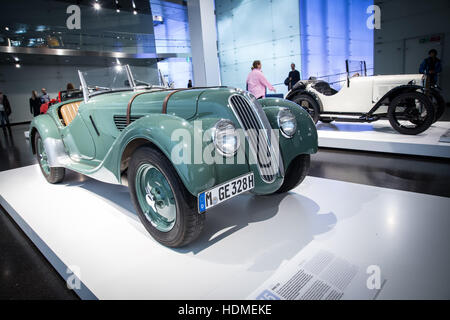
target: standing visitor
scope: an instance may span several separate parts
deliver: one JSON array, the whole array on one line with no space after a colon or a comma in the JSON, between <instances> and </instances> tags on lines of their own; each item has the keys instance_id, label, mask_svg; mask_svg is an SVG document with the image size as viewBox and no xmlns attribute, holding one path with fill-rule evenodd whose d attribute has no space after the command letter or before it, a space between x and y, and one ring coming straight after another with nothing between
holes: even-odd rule
<instances>
[{"instance_id":1,"label":"standing visitor","mask_svg":"<svg viewBox=\"0 0 450 320\"><path fill-rule=\"evenodd\" d=\"M429 52L429 57L425 59L424 60L420 66L419 71L422 75L423 74L427 75L427 82L426 87L428 88L437 84L438 80L438 76L442 71L442 67L440 59L437 58L437 50L432 48Z\"/></svg>"},{"instance_id":2,"label":"standing visitor","mask_svg":"<svg viewBox=\"0 0 450 320\"><path fill-rule=\"evenodd\" d=\"M188 80L187 88L192 88L193 87L192 82L192 80Z\"/></svg>"},{"instance_id":3,"label":"standing visitor","mask_svg":"<svg viewBox=\"0 0 450 320\"><path fill-rule=\"evenodd\" d=\"M45 88L42 88L41 91L42 93L40 97L41 103L42 104L50 102L50 97L47 93Z\"/></svg>"},{"instance_id":4,"label":"standing visitor","mask_svg":"<svg viewBox=\"0 0 450 320\"><path fill-rule=\"evenodd\" d=\"M40 111L41 101L36 90L34 90L33 89L31 98L29 99L30 111L33 115L35 117L40 114Z\"/></svg>"},{"instance_id":5,"label":"standing visitor","mask_svg":"<svg viewBox=\"0 0 450 320\"><path fill-rule=\"evenodd\" d=\"M295 69L295 65L293 62L291 65L291 70L289 73L288 77L285 81L285 85L289 86L288 87L288 90L291 90L298 81L300 81L300 72Z\"/></svg>"},{"instance_id":6,"label":"standing visitor","mask_svg":"<svg viewBox=\"0 0 450 320\"><path fill-rule=\"evenodd\" d=\"M266 94L266 87L273 92L277 92L265 77L261 70L262 66L261 61L257 60L253 62L252 69L247 78L247 90L254 95L257 99L264 98Z\"/></svg>"},{"instance_id":7,"label":"standing visitor","mask_svg":"<svg viewBox=\"0 0 450 320\"><path fill-rule=\"evenodd\" d=\"M9 116L11 113L11 107L8 99L6 95L5 95L0 90L0 124L2 128L6 135L6 126L10 132L11 133L10 123L9 120Z\"/></svg>"}]
</instances>

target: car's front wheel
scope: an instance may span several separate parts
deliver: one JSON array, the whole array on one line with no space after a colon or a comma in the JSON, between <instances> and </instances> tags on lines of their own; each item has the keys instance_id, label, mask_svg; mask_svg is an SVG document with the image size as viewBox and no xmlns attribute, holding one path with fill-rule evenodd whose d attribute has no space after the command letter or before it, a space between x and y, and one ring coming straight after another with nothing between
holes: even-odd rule
<instances>
[{"instance_id":1,"label":"car's front wheel","mask_svg":"<svg viewBox=\"0 0 450 320\"><path fill-rule=\"evenodd\" d=\"M314 122L315 123L317 123L319 119L320 115L320 107L317 101L309 95L305 94L301 94L296 96L291 100L306 110L310 115Z\"/></svg>"},{"instance_id":2,"label":"car's front wheel","mask_svg":"<svg viewBox=\"0 0 450 320\"><path fill-rule=\"evenodd\" d=\"M279 189L275 192L276 194L285 193L297 187L304 180L306 176L309 171L310 165L310 154L304 154L300 155L293 160L289 166L285 174L285 179L283 183Z\"/></svg>"},{"instance_id":3,"label":"car's front wheel","mask_svg":"<svg viewBox=\"0 0 450 320\"><path fill-rule=\"evenodd\" d=\"M414 135L421 133L428 129L432 124L435 118L435 108L430 99L424 94L417 92L408 92L399 95L393 99L388 109L388 118L391 125L395 130L403 134Z\"/></svg>"},{"instance_id":4,"label":"car's front wheel","mask_svg":"<svg viewBox=\"0 0 450 320\"><path fill-rule=\"evenodd\" d=\"M204 214L199 214L196 209L196 198L188 192L171 163L163 153L149 146L139 147L133 154L128 168L128 181L132 200L141 221L152 237L162 244L169 247L181 247L188 244L197 238L203 228L205 218Z\"/></svg>"},{"instance_id":5,"label":"car's front wheel","mask_svg":"<svg viewBox=\"0 0 450 320\"><path fill-rule=\"evenodd\" d=\"M39 164L42 173L48 182L54 184L61 182L64 178L65 174L65 169L61 167L51 167L48 160L48 156L42 139L38 131L36 133L34 138L34 142L37 160Z\"/></svg>"}]
</instances>

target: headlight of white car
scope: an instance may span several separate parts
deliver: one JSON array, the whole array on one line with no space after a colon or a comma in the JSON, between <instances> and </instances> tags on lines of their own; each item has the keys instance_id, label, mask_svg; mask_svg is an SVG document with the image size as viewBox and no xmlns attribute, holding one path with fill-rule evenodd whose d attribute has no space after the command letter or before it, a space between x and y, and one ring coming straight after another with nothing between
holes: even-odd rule
<instances>
[{"instance_id":1,"label":"headlight of white car","mask_svg":"<svg viewBox=\"0 0 450 320\"><path fill-rule=\"evenodd\" d=\"M213 138L214 144L217 150L223 155L227 157L230 157L235 155L240 145L239 136L233 123L229 120L220 120L215 124Z\"/></svg>"},{"instance_id":2,"label":"headlight of white car","mask_svg":"<svg viewBox=\"0 0 450 320\"><path fill-rule=\"evenodd\" d=\"M297 122L295 117L292 112L288 109L284 108L279 111L277 118L278 122L278 125L283 135L288 138L292 138L294 135L297 129Z\"/></svg>"}]
</instances>

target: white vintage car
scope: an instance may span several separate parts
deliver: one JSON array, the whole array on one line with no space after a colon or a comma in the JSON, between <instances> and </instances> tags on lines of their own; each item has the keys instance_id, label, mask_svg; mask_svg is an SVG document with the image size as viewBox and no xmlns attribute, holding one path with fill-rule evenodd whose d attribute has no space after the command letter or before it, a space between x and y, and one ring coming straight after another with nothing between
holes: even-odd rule
<instances>
[{"instance_id":1,"label":"white vintage car","mask_svg":"<svg viewBox=\"0 0 450 320\"><path fill-rule=\"evenodd\" d=\"M334 121L355 122L371 122L387 118L394 129L403 134L416 135L426 130L443 115L445 107L445 103L436 86L425 90L426 79L423 74L371 76L361 76L360 72L351 76L347 66L347 77L342 87L339 91L334 90L327 82L315 79L307 80L301 80L288 92L286 99L293 101L307 110L315 122L320 121L327 123Z\"/></svg>"}]
</instances>

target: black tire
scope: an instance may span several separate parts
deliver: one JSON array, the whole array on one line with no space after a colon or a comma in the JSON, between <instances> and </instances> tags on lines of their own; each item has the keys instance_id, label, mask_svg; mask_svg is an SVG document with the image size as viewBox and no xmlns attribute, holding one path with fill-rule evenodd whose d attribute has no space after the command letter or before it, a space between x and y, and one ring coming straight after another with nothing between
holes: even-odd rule
<instances>
[{"instance_id":1,"label":"black tire","mask_svg":"<svg viewBox=\"0 0 450 320\"><path fill-rule=\"evenodd\" d=\"M400 133L408 135L416 135L421 133L428 129L433 124L435 117L435 107L429 98L424 94L417 92L407 92L397 95L392 101L388 109L388 118L391 125L394 129ZM406 108L407 113L412 111L419 112L414 106L416 100L421 103L426 112L425 118L419 120L413 117L418 115L405 115L405 113L398 113L397 107L400 107L404 109L409 104L411 108ZM411 117L411 120L401 119L409 122L413 125L406 125L399 122L399 117L403 117L401 116Z\"/></svg>"},{"instance_id":2,"label":"black tire","mask_svg":"<svg viewBox=\"0 0 450 320\"><path fill-rule=\"evenodd\" d=\"M289 166L287 170L285 175L285 179L282 185L274 194L286 193L295 188L300 184L301 184L309 171L310 165L310 154L303 154L294 159Z\"/></svg>"},{"instance_id":3,"label":"black tire","mask_svg":"<svg viewBox=\"0 0 450 320\"><path fill-rule=\"evenodd\" d=\"M150 146L142 146L134 152L129 163L128 176L129 187L132 201L140 219L146 229L152 236L156 240L162 244L169 247L181 247L190 243L198 237L204 227L205 215L197 213L197 198L191 195L185 187L171 163L169 159L160 151ZM138 168L144 164L150 164L159 170L164 176L169 184L175 199L176 209L176 218L175 223L171 230L167 232L162 232L150 223L142 210L137 197L136 184L136 176Z\"/></svg>"},{"instance_id":4,"label":"black tire","mask_svg":"<svg viewBox=\"0 0 450 320\"><path fill-rule=\"evenodd\" d=\"M38 151L39 150L38 146L39 142L41 139L39 132L36 132L34 139L34 144L36 153L36 157L40 167L42 173L48 182L52 184L56 184L61 182L64 178L65 174L65 169L61 167L51 167L50 166L49 171L44 170L43 164L41 162L42 160Z\"/></svg>"},{"instance_id":5,"label":"black tire","mask_svg":"<svg viewBox=\"0 0 450 320\"><path fill-rule=\"evenodd\" d=\"M431 91L432 101L435 106L435 117L434 122L438 121L441 118L445 111L446 105L445 101L440 93L436 90L433 90Z\"/></svg>"},{"instance_id":6,"label":"black tire","mask_svg":"<svg viewBox=\"0 0 450 320\"><path fill-rule=\"evenodd\" d=\"M327 124L328 124L334 121L335 120L325 119L320 119L321 122Z\"/></svg>"},{"instance_id":7,"label":"black tire","mask_svg":"<svg viewBox=\"0 0 450 320\"><path fill-rule=\"evenodd\" d=\"M318 103L314 98L309 95L305 94L301 94L296 96L291 100L307 111L310 115L314 122L315 123L317 123L319 119L320 115L320 107Z\"/></svg>"}]
</instances>

